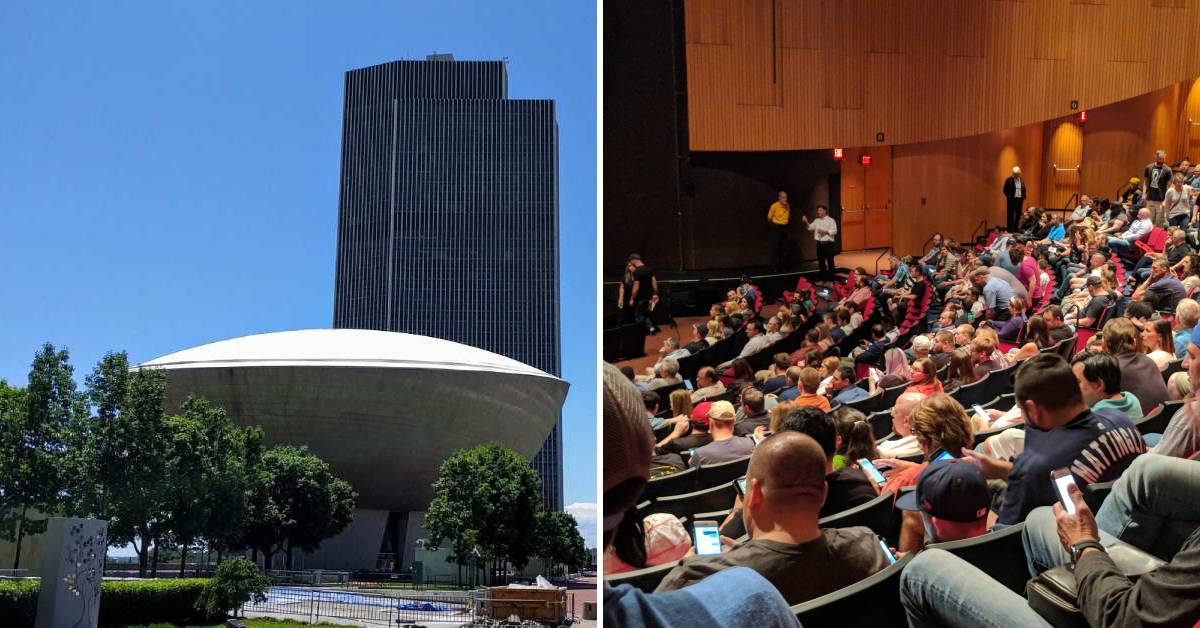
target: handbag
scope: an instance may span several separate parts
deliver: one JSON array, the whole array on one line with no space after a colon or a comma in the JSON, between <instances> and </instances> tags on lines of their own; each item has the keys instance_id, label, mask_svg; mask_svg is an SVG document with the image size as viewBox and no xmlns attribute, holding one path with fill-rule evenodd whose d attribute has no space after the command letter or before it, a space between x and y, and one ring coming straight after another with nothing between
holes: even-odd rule
<instances>
[{"instance_id":1,"label":"handbag","mask_svg":"<svg viewBox=\"0 0 1200 628\"><path fill-rule=\"evenodd\" d=\"M1089 625L1082 613L1078 603L1078 585L1072 563L1052 568L1031 579L1026 585L1026 595L1029 606L1056 628L1085 628ZM1166 562L1129 544L1118 541L1106 547L1106 551L1121 573L1133 580L1166 564Z\"/></svg>"}]
</instances>

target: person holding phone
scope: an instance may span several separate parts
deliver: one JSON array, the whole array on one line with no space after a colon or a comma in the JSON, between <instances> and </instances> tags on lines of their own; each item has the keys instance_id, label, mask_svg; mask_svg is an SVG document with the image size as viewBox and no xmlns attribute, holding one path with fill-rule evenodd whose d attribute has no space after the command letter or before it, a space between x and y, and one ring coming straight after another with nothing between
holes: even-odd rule
<instances>
[{"instance_id":1,"label":"person holding phone","mask_svg":"<svg viewBox=\"0 0 1200 628\"><path fill-rule=\"evenodd\" d=\"M1039 507L1028 514L1022 536L1032 575L1058 565L1071 564L1077 586L1077 600L1084 624L1094 627L1157 626L1192 626L1200 622L1200 514L1192 497L1200 492L1200 463L1150 454L1138 457L1115 484L1108 498L1094 516L1075 481L1065 482L1066 496L1050 506ZM1029 606L1024 597L1011 591L979 569L947 551L934 549L921 552L906 567L901 577L901 597L910 625L978 626L980 617L989 618L989 626L1046 627L1051 625ZM1106 552L1115 537L1159 557L1171 557L1168 563L1131 581ZM1052 476L1046 476L1042 483L1053 487Z\"/></svg>"},{"instance_id":2,"label":"person holding phone","mask_svg":"<svg viewBox=\"0 0 1200 628\"><path fill-rule=\"evenodd\" d=\"M750 539L713 556L697 556L685 559L660 582L656 593L677 590L702 581L729 568L749 567L770 581L790 604L798 604L855 583L886 567L890 562L876 541L876 535L865 527L821 529L818 525L819 513L827 491L825 477L828 461L820 445L809 435L789 431L777 433L761 443L754 451L748 468L743 517Z\"/></svg>"},{"instance_id":3,"label":"person holding phone","mask_svg":"<svg viewBox=\"0 0 1200 628\"><path fill-rule=\"evenodd\" d=\"M1013 462L999 460L969 449L962 453L980 465L988 479L1007 479L1007 486L998 521L998 525L1010 525L1023 521L1033 508L1054 503L1057 497L1054 487L1047 479L1052 470L1063 467L1072 469L1079 480L1088 484L1116 479L1146 448L1142 436L1127 416L1111 409L1091 410L1085 404L1074 372L1065 360L1057 354L1040 354L1026 360L1017 371L1015 378L1015 398L1026 418L1024 452Z\"/></svg>"},{"instance_id":4,"label":"person holding phone","mask_svg":"<svg viewBox=\"0 0 1200 628\"><path fill-rule=\"evenodd\" d=\"M614 626L642 626L656 628L674 625L753 625L765 628L796 628L799 623L778 590L752 569L732 568L711 576L685 593L669 594L647 594L630 585L611 586L604 583L603 623ZM628 520L628 511L635 508L649 478L649 461L653 436L642 414L640 394L613 365L605 364L603 368L603 428L605 443L603 463L603 542L606 550L613 546L621 522ZM728 591L738 591L737 600L730 600Z\"/></svg>"}]
</instances>

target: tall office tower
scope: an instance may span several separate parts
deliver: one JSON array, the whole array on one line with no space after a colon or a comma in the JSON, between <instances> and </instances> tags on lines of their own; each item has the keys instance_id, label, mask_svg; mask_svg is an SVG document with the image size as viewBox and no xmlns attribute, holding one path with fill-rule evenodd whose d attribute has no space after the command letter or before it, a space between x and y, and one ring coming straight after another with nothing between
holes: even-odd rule
<instances>
[{"instance_id":1,"label":"tall office tower","mask_svg":"<svg viewBox=\"0 0 1200 628\"><path fill-rule=\"evenodd\" d=\"M355 70L346 73L334 318L334 327L391 330L441 338L493 351L560 377L558 290L558 148L554 101L508 99L506 67L504 61L454 61L451 55L432 55L425 61L397 61ZM532 462L541 475L546 509L562 509L561 418Z\"/></svg>"}]
</instances>

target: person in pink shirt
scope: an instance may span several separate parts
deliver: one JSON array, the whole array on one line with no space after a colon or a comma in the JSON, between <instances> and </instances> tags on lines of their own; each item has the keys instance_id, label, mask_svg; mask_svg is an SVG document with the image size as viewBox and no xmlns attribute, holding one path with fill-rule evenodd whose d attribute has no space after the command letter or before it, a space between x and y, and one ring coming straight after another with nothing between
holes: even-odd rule
<instances>
[{"instance_id":1,"label":"person in pink shirt","mask_svg":"<svg viewBox=\"0 0 1200 628\"><path fill-rule=\"evenodd\" d=\"M1013 244L1009 250L1010 258L1018 270L1016 276L1019 282L1027 288L1030 304L1037 303L1041 301L1041 287L1040 276L1041 272L1036 259L1032 255L1027 255L1024 246L1020 244Z\"/></svg>"}]
</instances>

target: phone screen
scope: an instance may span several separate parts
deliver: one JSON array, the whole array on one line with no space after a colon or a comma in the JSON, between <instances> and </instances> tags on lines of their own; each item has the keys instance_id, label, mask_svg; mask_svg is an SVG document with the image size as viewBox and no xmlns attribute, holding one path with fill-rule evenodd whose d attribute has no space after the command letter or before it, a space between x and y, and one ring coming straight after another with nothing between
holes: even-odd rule
<instances>
[{"instance_id":1,"label":"phone screen","mask_svg":"<svg viewBox=\"0 0 1200 628\"><path fill-rule=\"evenodd\" d=\"M736 480L735 481L736 486L740 495L744 497L746 493L747 478L743 477Z\"/></svg>"},{"instance_id":2,"label":"phone screen","mask_svg":"<svg viewBox=\"0 0 1200 628\"><path fill-rule=\"evenodd\" d=\"M694 529L695 537L696 554L702 556L721 554L721 544L718 527L712 522L697 523Z\"/></svg>"},{"instance_id":3,"label":"phone screen","mask_svg":"<svg viewBox=\"0 0 1200 628\"><path fill-rule=\"evenodd\" d=\"M869 459L863 458L858 461L859 466L878 484L882 485L886 483L886 478L872 463Z\"/></svg>"},{"instance_id":4,"label":"phone screen","mask_svg":"<svg viewBox=\"0 0 1200 628\"><path fill-rule=\"evenodd\" d=\"M693 386L691 381L685 378L684 382L685 388L688 390L693 390Z\"/></svg>"},{"instance_id":5,"label":"phone screen","mask_svg":"<svg viewBox=\"0 0 1200 628\"><path fill-rule=\"evenodd\" d=\"M951 460L955 457L946 450L941 450L940 453L933 458L934 461L947 460Z\"/></svg>"},{"instance_id":6,"label":"phone screen","mask_svg":"<svg viewBox=\"0 0 1200 628\"><path fill-rule=\"evenodd\" d=\"M1076 514L1076 508L1073 500L1068 492L1068 486L1075 484L1073 474L1067 473L1063 475L1055 475L1053 479L1060 498L1066 511L1070 514Z\"/></svg>"},{"instance_id":7,"label":"phone screen","mask_svg":"<svg viewBox=\"0 0 1200 628\"><path fill-rule=\"evenodd\" d=\"M990 415L978 404L974 404L972 407L973 411L980 415L984 419L990 421Z\"/></svg>"},{"instance_id":8,"label":"phone screen","mask_svg":"<svg viewBox=\"0 0 1200 628\"><path fill-rule=\"evenodd\" d=\"M882 549L890 564L893 564L897 561L893 553L892 553L885 540L877 537L878 542Z\"/></svg>"}]
</instances>

